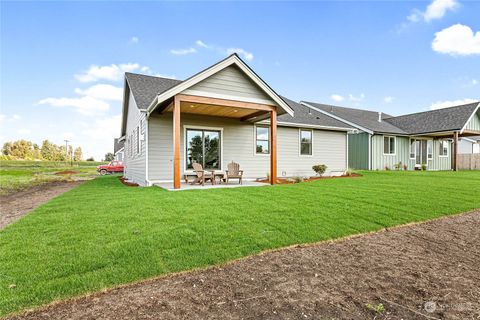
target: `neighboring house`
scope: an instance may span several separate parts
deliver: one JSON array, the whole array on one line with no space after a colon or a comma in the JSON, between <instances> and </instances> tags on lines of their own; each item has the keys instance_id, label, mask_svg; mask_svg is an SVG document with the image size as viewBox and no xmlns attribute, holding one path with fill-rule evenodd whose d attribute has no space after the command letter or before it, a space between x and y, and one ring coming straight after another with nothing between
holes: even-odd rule
<instances>
[{"instance_id":1,"label":"neighboring house","mask_svg":"<svg viewBox=\"0 0 480 320\"><path fill-rule=\"evenodd\" d=\"M114 140L114 159L119 161L123 161L124 157L124 146L125 142L124 138L117 138L115 139Z\"/></svg>"},{"instance_id":2,"label":"neighboring house","mask_svg":"<svg viewBox=\"0 0 480 320\"><path fill-rule=\"evenodd\" d=\"M356 169L382 170L388 168L392 169L399 164L407 166L409 170L426 166L428 170L446 170L457 169L458 160L455 155L460 153L458 141L459 137L466 137L480 134L480 119L479 102L447 108L398 116L393 116L379 112L320 104L311 102L301 102L302 104L332 117L356 128L356 131L349 134L349 167Z\"/></svg>"},{"instance_id":3,"label":"neighboring house","mask_svg":"<svg viewBox=\"0 0 480 320\"><path fill-rule=\"evenodd\" d=\"M316 164L327 164L327 174L336 175L344 172L348 167L347 150L348 138L346 133L355 128L323 113L280 96L235 54L225 59L183 81L129 73L125 73L122 126L122 139L125 139L124 174L127 179L144 186L162 182L173 182L174 188L178 189L185 174L193 172L193 162L201 163L205 169L225 171L228 163L232 161L239 163L246 179L254 179L269 176L273 185L277 176L313 176L312 166Z\"/></svg>"},{"instance_id":4,"label":"neighboring house","mask_svg":"<svg viewBox=\"0 0 480 320\"><path fill-rule=\"evenodd\" d=\"M464 137L459 139L459 154L480 154L480 136L473 136L469 137Z\"/></svg>"}]
</instances>

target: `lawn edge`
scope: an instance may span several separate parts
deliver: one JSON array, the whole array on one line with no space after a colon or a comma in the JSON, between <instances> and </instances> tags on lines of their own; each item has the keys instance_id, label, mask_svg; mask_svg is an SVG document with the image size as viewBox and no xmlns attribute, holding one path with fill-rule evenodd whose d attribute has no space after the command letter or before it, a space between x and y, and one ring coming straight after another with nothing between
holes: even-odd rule
<instances>
[{"instance_id":1,"label":"lawn edge","mask_svg":"<svg viewBox=\"0 0 480 320\"><path fill-rule=\"evenodd\" d=\"M300 243L278 248L267 249L253 254L227 261L227 262L175 272L156 276L110 287L68 298L53 301L37 307L26 309L0 316L0 319L7 320L12 317L27 315L33 312L45 311L55 306L80 300L86 298L97 296L132 286L151 283L158 280L162 280L187 274L196 273L205 271L216 268L223 268L235 263L273 252L284 251L297 248L307 248L320 245L326 245L334 243L341 242L361 237L368 236L396 230L418 225L431 223L439 220L452 219L457 217L471 214L480 213L480 208L476 208L469 211L449 214L431 219L421 221L406 223L384 228L378 230L354 234L337 238L308 243Z\"/></svg>"}]
</instances>

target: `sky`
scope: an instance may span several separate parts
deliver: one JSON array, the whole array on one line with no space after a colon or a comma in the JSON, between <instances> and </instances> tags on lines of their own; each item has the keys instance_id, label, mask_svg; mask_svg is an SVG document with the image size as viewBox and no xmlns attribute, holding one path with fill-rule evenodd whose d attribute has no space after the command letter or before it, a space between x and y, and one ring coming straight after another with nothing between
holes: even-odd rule
<instances>
[{"instance_id":1,"label":"sky","mask_svg":"<svg viewBox=\"0 0 480 320\"><path fill-rule=\"evenodd\" d=\"M86 157L93 155L97 161L113 150L113 138L120 134L123 75L125 71L183 79L217 62L235 51L278 93L297 101L304 100L381 111L395 115L423 111L480 99L480 1L435 0L419 2L396 1L222 2L40 2L0 2L1 25L0 68L0 143L24 138L40 144L45 138L60 145L67 138L74 147L81 146Z\"/></svg>"}]
</instances>

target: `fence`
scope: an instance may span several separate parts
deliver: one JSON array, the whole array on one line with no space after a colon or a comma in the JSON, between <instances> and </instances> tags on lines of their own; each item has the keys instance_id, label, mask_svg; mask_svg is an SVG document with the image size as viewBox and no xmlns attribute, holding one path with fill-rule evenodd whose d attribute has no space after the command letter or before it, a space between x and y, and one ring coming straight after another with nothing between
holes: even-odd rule
<instances>
[{"instance_id":1,"label":"fence","mask_svg":"<svg viewBox=\"0 0 480 320\"><path fill-rule=\"evenodd\" d=\"M458 157L458 166L459 170L480 170L480 154L459 154Z\"/></svg>"}]
</instances>

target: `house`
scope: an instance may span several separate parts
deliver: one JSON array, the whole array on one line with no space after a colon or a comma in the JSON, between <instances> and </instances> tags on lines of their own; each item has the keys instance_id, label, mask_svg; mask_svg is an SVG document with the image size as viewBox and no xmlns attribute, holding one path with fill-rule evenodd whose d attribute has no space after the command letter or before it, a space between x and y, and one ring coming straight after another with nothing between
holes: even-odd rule
<instances>
[{"instance_id":1,"label":"house","mask_svg":"<svg viewBox=\"0 0 480 320\"><path fill-rule=\"evenodd\" d=\"M114 141L114 159L119 161L123 161L124 157L124 148L125 140L121 138L115 138Z\"/></svg>"},{"instance_id":2,"label":"house","mask_svg":"<svg viewBox=\"0 0 480 320\"><path fill-rule=\"evenodd\" d=\"M356 128L356 130L348 135L349 153L348 151L349 167L359 169L381 170L405 165L409 170L425 167L429 170L449 170L458 168L459 139L480 134L480 117L479 102L441 109L398 116L393 116L380 112L334 106L310 102L300 102L304 105L343 122Z\"/></svg>"},{"instance_id":3,"label":"house","mask_svg":"<svg viewBox=\"0 0 480 320\"><path fill-rule=\"evenodd\" d=\"M459 154L480 154L480 136L473 136L469 137L464 137L459 139Z\"/></svg>"},{"instance_id":4,"label":"house","mask_svg":"<svg viewBox=\"0 0 480 320\"><path fill-rule=\"evenodd\" d=\"M125 178L142 186L149 186L157 183L172 182L174 188L179 189L185 176L193 172L192 164L198 161L206 170L225 171L227 164L233 161L239 163L244 171L244 180L269 177L273 185L279 176L313 176L312 166L316 164L327 164L327 174L336 175L343 173L348 168L347 135L354 127L332 117L279 95L244 62L234 54L183 81L130 73L125 73L121 135L125 142L124 152Z\"/></svg>"}]
</instances>

